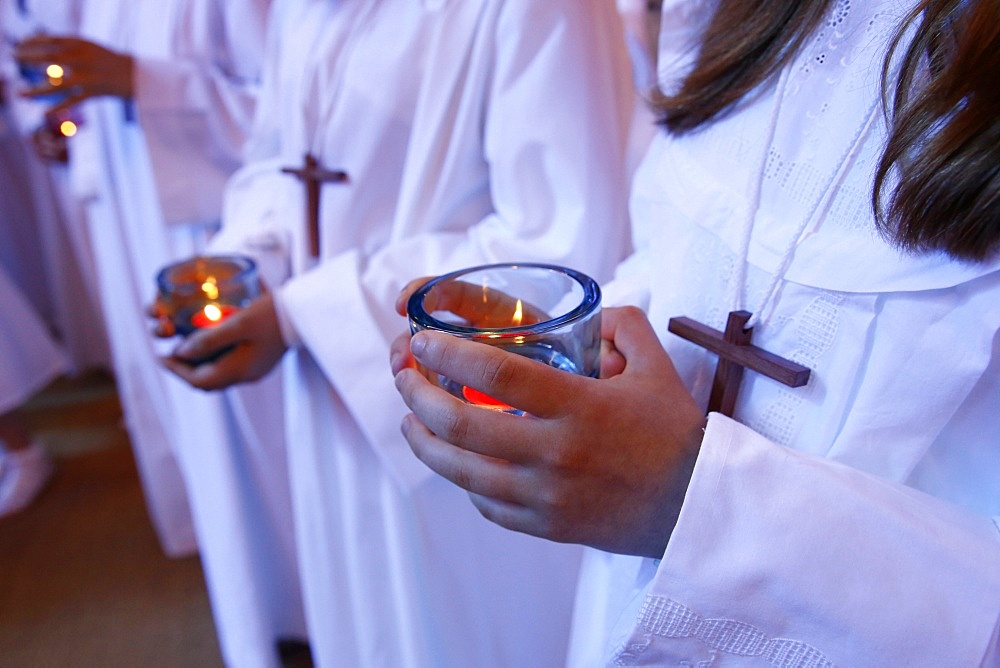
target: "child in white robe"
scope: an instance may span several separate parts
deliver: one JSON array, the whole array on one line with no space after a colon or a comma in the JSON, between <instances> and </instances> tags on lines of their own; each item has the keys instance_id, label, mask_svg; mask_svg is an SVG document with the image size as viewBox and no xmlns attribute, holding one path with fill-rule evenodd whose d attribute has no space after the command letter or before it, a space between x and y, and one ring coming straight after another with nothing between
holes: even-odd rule
<instances>
[{"instance_id":1,"label":"child in white robe","mask_svg":"<svg viewBox=\"0 0 1000 668\"><path fill-rule=\"evenodd\" d=\"M633 96L628 56L613 0L289 0L276 3L264 86L248 164L231 182L223 228L213 247L252 253L264 268L271 293L217 327L189 338L174 354L170 367L197 386L212 389L252 379L281 360L286 381L288 441L298 542L313 655L319 666L550 666L563 664L579 550L501 532L474 513L461 493L435 477L410 454L396 427L404 407L395 396L384 364L396 326L392 302L413 271L432 273L496 261L533 260L567 264L601 279L627 248L625 151ZM322 184L318 212L310 211L304 185L285 170L301 168L309 154L326 170L346 172L346 179ZM235 343L235 351L210 364L192 367L184 361ZM315 212L319 224L317 254L310 251L308 222Z\"/></svg>"}]
</instances>

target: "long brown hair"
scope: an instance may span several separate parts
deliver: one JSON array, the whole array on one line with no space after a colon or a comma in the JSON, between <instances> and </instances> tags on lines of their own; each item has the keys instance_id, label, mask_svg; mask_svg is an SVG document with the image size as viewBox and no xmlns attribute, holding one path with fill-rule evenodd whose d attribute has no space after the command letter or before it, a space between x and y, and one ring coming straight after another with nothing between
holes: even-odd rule
<instances>
[{"instance_id":1,"label":"long brown hair","mask_svg":"<svg viewBox=\"0 0 1000 668\"><path fill-rule=\"evenodd\" d=\"M1000 248L1000 84L1000 0L921 0L899 29L883 69L883 94L890 135L873 184L872 202L877 224L885 236L909 251L944 251L957 258L985 260ZM680 135L696 130L732 110L739 102L776 75L790 61L830 11L836 0L721 0L703 35L695 66L674 95L653 98L662 123L671 134ZM896 55L902 55L897 76L889 65ZM909 26L916 26L915 37L907 42L903 36ZM929 71L929 81L917 82L921 72Z\"/></svg>"},{"instance_id":2,"label":"long brown hair","mask_svg":"<svg viewBox=\"0 0 1000 668\"><path fill-rule=\"evenodd\" d=\"M909 250L945 250L956 256L976 260L986 259L995 249L1000 231L1000 82L1000 2L989 0L964 5L962 0L925 0L921 5L923 25L905 51L902 71L894 90L887 84L883 85L891 131L874 183L874 206L880 228ZM916 86L917 64L926 56L931 75L926 86ZM895 167L902 176L894 190L889 187L890 175ZM885 65L883 81L888 82L889 64ZM914 12L909 21L916 22L921 15ZM893 50L901 48L898 36Z\"/></svg>"}]
</instances>

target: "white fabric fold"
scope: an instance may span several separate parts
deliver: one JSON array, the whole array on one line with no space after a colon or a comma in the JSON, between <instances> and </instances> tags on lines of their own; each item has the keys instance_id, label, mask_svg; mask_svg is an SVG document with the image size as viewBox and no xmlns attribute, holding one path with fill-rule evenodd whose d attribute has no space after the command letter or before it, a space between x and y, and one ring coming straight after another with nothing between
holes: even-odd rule
<instances>
[{"instance_id":1,"label":"white fabric fold","mask_svg":"<svg viewBox=\"0 0 1000 668\"><path fill-rule=\"evenodd\" d=\"M860 661L874 665L981 665L1000 616L1000 534L990 519L951 506L927 494L775 445L732 420L712 414L692 483L655 583L646 591L637 629L624 643L619 659L655 666L683 658L708 657L714 648L721 660L748 661L779 649L811 658L800 663L775 661L775 665L856 665ZM711 639L723 628L727 629L724 642ZM715 620L713 626L692 617Z\"/></svg>"}]
</instances>

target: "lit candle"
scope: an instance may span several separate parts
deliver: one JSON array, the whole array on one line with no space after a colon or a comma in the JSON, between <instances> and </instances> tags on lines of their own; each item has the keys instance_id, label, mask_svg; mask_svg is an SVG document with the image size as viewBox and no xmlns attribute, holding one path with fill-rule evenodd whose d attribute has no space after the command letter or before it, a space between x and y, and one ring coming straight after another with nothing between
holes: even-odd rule
<instances>
[{"instance_id":1,"label":"lit candle","mask_svg":"<svg viewBox=\"0 0 1000 668\"><path fill-rule=\"evenodd\" d=\"M511 406L480 391L468 386L462 386L461 392L464 399L471 404L482 407L498 410L521 413ZM523 308L521 299L517 299L514 311L511 317L510 324L506 327L517 327L521 325L523 318ZM514 344L523 343L524 339L524 334L513 337ZM503 337L499 334L490 334L487 338L495 339Z\"/></svg>"},{"instance_id":2,"label":"lit candle","mask_svg":"<svg viewBox=\"0 0 1000 668\"><path fill-rule=\"evenodd\" d=\"M197 256L165 266L157 275L158 299L166 317L173 323L177 334L187 336L194 330L215 327L249 304L261 291L254 262L249 258L238 256Z\"/></svg>"},{"instance_id":3,"label":"lit candle","mask_svg":"<svg viewBox=\"0 0 1000 668\"><path fill-rule=\"evenodd\" d=\"M45 72L51 86L61 86L65 72L63 67L57 64L50 64L45 68Z\"/></svg>"},{"instance_id":4,"label":"lit candle","mask_svg":"<svg viewBox=\"0 0 1000 668\"><path fill-rule=\"evenodd\" d=\"M412 333L427 329L439 331L504 349L559 370L595 378L599 371L600 333L600 289L594 280L571 269L551 265L519 263L487 265L465 269L430 280L411 295L407 303L407 313ZM439 374L438 384L449 393L473 405L518 415L525 412L485 393Z\"/></svg>"},{"instance_id":5,"label":"lit candle","mask_svg":"<svg viewBox=\"0 0 1000 668\"><path fill-rule=\"evenodd\" d=\"M78 125L74 121L66 119L60 122L59 125L59 131L62 136L67 137L72 137L78 132Z\"/></svg>"},{"instance_id":6,"label":"lit candle","mask_svg":"<svg viewBox=\"0 0 1000 668\"><path fill-rule=\"evenodd\" d=\"M209 303L200 310L194 313L191 318L191 325L199 329L215 327L238 311L238 307L226 304Z\"/></svg>"}]
</instances>

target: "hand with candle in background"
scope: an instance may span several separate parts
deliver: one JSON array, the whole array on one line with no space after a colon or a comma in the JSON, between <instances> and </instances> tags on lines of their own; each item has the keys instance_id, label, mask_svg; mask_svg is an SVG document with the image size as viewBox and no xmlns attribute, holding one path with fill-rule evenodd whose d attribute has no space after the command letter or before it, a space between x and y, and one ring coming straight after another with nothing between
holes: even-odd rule
<instances>
[{"instance_id":1,"label":"hand with candle in background","mask_svg":"<svg viewBox=\"0 0 1000 668\"><path fill-rule=\"evenodd\" d=\"M23 96L37 98L56 95L61 97L46 111L50 116L58 114L89 98L108 95L129 99L133 94L133 74L134 62L131 55L116 52L95 43L80 38L39 35L24 40L16 46L14 56L22 68L29 68L45 73L45 77L37 84L22 92Z\"/></svg>"},{"instance_id":2,"label":"hand with candle in background","mask_svg":"<svg viewBox=\"0 0 1000 668\"><path fill-rule=\"evenodd\" d=\"M72 112L74 107L88 98L107 95L128 99L133 95L133 60L131 56L113 51L95 43L80 38L39 35L24 39L16 46L14 56L31 84L21 95L51 104L46 111L45 122L33 133L32 142L36 153L42 160L65 163L68 159L67 139L76 133L80 118Z\"/></svg>"},{"instance_id":3,"label":"hand with candle in background","mask_svg":"<svg viewBox=\"0 0 1000 668\"><path fill-rule=\"evenodd\" d=\"M251 258L237 255L198 255L165 266L158 272L156 300L146 311L157 322L153 332L162 339L180 335L185 339L167 356L160 359L166 367L194 387L204 390L218 390L238 383L258 381L279 361L287 348L282 335L273 298L259 278L256 264Z\"/></svg>"},{"instance_id":4,"label":"hand with candle in background","mask_svg":"<svg viewBox=\"0 0 1000 668\"><path fill-rule=\"evenodd\" d=\"M265 376L280 360L287 349L281 332L272 294L266 291L246 307L238 310L211 327L196 329L185 338L170 355L160 359L166 368L193 386L203 390L218 390L237 384L255 381ZM157 333L164 336L169 330L159 327Z\"/></svg>"},{"instance_id":5,"label":"hand with candle in background","mask_svg":"<svg viewBox=\"0 0 1000 668\"><path fill-rule=\"evenodd\" d=\"M604 310L601 380L565 373L502 350L430 331L400 336L392 347L391 366L401 395L413 413L404 420L403 432L415 454L433 470L470 492L473 503L485 517L507 528L561 542L577 542L613 552L660 558L676 520L699 448L705 415L681 382L644 314L634 307ZM418 364L531 413L529 420L501 412L483 410L454 398L417 371ZM396 310L406 303L405 291ZM424 281L414 281L409 291Z\"/></svg>"}]
</instances>

